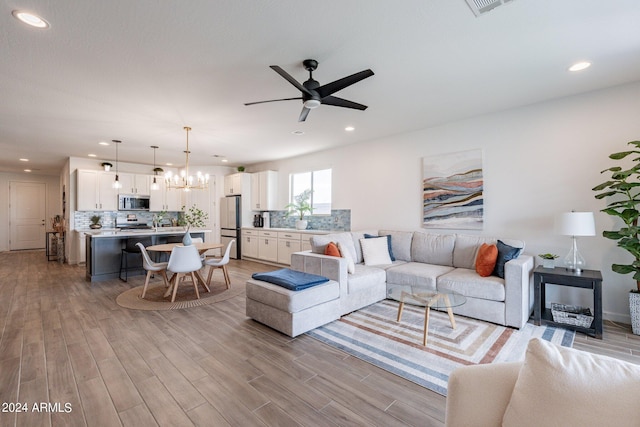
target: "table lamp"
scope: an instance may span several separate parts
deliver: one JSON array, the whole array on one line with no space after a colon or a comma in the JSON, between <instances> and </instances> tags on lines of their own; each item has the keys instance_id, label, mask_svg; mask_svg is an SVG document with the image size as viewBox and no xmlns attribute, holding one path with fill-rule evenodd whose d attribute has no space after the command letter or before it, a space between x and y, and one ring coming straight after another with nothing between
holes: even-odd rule
<instances>
[{"instance_id":1,"label":"table lamp","mask_svg":"<svg viewBox=\"0 0 640 427\"><path fill-rule=\"evenodd\" d=\"M580 274L585 264L585 260L579 252L577 245L577 236L595 236L595 231L594 216L592 212L566 212L561 214L558 226L560 235L572 236L572 246L564 261L566 268L570 271Z\"/></svg>"}]
</instances>

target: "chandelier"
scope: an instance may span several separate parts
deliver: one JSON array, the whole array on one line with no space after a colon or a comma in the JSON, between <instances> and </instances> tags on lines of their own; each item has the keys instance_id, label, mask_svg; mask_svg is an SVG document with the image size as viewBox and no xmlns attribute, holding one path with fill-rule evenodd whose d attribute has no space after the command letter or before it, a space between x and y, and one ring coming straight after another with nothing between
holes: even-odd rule
<instances>
[{"instance_id":1,"label":"chandelier","mask_svg":"<svg viewBox=\"0 0 640 427\"><path fill-rule=\"evenodd\" d=\"M185 169L178 174L174 174L170 171L165 174L166 187L169 189L180 189L184 191L198 190L207 189L209 182L209 174L202 174L199 170L195 177L189 174L189 132L191 131L191 127L184 126L184 130L186 131L186 150L184 151L186 154L186 158Z\"/></svg>"}]
</instances>

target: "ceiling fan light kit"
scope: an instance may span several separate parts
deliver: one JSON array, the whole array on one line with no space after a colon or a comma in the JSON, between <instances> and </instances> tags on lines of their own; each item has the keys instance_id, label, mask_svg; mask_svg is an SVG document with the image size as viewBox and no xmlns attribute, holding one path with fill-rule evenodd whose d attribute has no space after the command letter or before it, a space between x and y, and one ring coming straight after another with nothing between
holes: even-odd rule
<instances>
[{"instance_id":1,"label":"ceiling fan light kit","mask_svg":"<svg viewBox=\"0 0 640 427\"><path fill-rule=\"evenodd\" d=\"M309 79L301 84L289 74L276 64L269 67L279 74L301 92L301 96L293 98L286 98L271 100L245 103L246 106L264 103L292 100L302 100L303 106L298 121L302 122L306 120L310 110L318 107L322 104L354 109L361 110L366 110L367 106L351 101L333 96L333 93L337 92L375 74L369 69L354 74L324 85L320 85L318 81L314 80L312 74L318 67L318 62L313 59L307 59L302 62L304 67L309 73Z\"/></svg>"}]
</instances>

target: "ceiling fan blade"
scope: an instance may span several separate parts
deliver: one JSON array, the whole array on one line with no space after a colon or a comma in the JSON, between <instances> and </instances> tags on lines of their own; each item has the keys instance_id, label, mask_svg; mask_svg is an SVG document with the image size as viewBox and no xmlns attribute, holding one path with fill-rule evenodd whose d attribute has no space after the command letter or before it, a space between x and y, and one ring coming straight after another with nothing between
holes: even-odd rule
<instances>
[{"instance_id":1,"label":"ceiling fan blade","mask_svg":"<svg viewBox=\"0 0 640 427\"><path fill-rule=\"evenodd\" d=\"M298 121L301 122L305 121L310 111L311 110L303 106L303 108L300 114L299 119Z\"/></svg>"},{"instance_id":2,"label":"ceiling fan blade","mask_svg":"<svg viewBox=\"0 0 640 427\"><path fill-rule=\"evenodd\" d=\"M373 71L369 69L362 71L327 84L323 85L316 89L321 98L323 98L330 95L351 85L371 76L374 75Z\"/></svg>"},{"instance_id":3,"label":"ceiling fan blade","mask_svg":"<svg viewBox=\"0 0 640 427\"><path fill-rule=\"evenodd\" d=\"M286 98L282 99L268 100L255 102L245 103L244 105L246 106L264 103L274 102L292 100L300 100L303 98L301 97L297 97L293 98Z\"/></svg>"},{"instance_id":4,"label":"ceiling fan blade","mask_svg":"<svg viewBox=\"0 0 640 427\"><path fill-rule=\"evenodd\" d=\"M321 99L321 103L323 104L335 106L355 109L362 110L366 110L368 107L365 105L344 99L333 96L328 96Z\"/></svg>"},{"instance_id":5,"label":"ceiling fan blade","mask_svg":"<svg viewBox=\"0 0 640 427\"><path fill-rule=\"evenodd\" d=\"M305 87L296 80L293 77L280 67L276 65L275 65L270 66L270 67L293 85L299 90L304 93L309 95L313 95Z\"/></svg>"}]
</instances>

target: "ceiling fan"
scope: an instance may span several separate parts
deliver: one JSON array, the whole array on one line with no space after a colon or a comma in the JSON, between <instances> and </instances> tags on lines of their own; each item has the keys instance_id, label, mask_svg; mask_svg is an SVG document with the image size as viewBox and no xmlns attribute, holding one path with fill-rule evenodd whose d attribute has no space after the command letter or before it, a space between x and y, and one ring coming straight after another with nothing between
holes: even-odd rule
<instances>
[{"instance_id":1,"label":"ceiling fan","mask_svg":"<svg viewBox=\"0 0 640 427\"><path fill-rule=\"evenodd\" d=\"M302 99L303 103L303 107L298 120L300 122L305 121L311 109L316 108L322 104L355 109L361 110L365 110L367 106L331 95L332 94L375 74L369 69L351 75L321 86L319 82L313 79L312 74L318 66L318 61L311 59L307 59L302 62L304 67L309 73L309 79L301 84L279 66L275 65L269 66L303 93L300 97L279 99L246 103L245 106L271 102L294 100Z\"/></svg>"}]
</instances>

